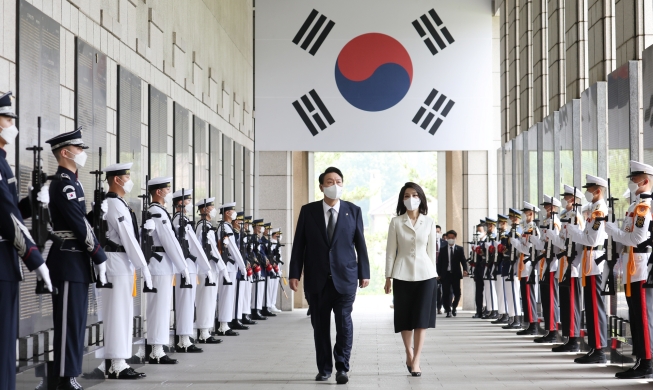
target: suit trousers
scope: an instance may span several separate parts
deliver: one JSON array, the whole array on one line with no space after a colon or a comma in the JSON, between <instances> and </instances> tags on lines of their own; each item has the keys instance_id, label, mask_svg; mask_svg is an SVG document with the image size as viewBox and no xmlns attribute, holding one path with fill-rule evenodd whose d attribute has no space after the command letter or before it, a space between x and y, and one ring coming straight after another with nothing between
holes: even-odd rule
<instances>
[{"instance_id":1,"label":"suit trousers","mask_svg":"<svg viewBox=\"0 0 653 390\"><path fill-rule=\"evenodd\" d=\"M330 277L320 293L310 293L311 321L314 331L314 337L318 372L323 375L330 375L333 369L332 353L335 360L336 370L349 371L349 362L353 341L353 325L351 314L356 294L342 294L337 291ZM336 341L332 351L330 332L331 317L332 310L335 316L336 334Z\"/></svg>"},{"instance_id":2,"label":"suit trousers","mask_svg":"<svg viewBox=\"0 0 653 390\"><path fill-rule=\"evenodd\" d=\"M461 297L461 279L454 277L448 272L441 277L442 295L442 300L445 311L448 313L457 308Z\"/></svg>"},{"instance_id":3,"label":"suit trousers","mask_svg":"<svg viewBox=\"0 0 653 390\"><path fill-rule=\"evenodd\" d=\"M521 293L523 314L524 322L529 323L535 323L538 321L537 308L537 303L535 291L537 288L537 284L529 284L526 279L527 278L522 278L520 285L521 289Z\"/></svg>"},{"instance_id":4,"label":"suit trousers","mask_svg":"<svg viewBox=\"0 0 653 390\"><path fill-rule=\"evenodd\" d=\"M602 275L586 276L586 284L583 288L586 325L588 337L588 344L590 348L599 349L607 346L607 319L604 300L600 290Z\"/></svg>"},{"instance_id":5,"label":"suit trousers","mask_svg":"<svg viewBox=\"0 0 653 390\"><path fill-rule=\"evenodd\" d=\"M580 281L578 277L573 277L569 279L569 286L559 285L560 309L560 314L561 328L563 337L580 337L581 309L581 303L582 289Z\"/></svg>"},{"instance_id":6,"label":"suit trousers","mask_svg":"<svg viewBox=\"0 0 653 390\"><path fill-rule=\"evenodd\" d=\"M498 314L501 315L508 313L506 308L507 304L506 297L504 289L505 289L505 283L503 278L499 274L494 282L497 294Z\"/></svg>"},{"instance_id":7,"label":"suit trousers","mask_svg":"<svg viewBox=\"0 0 653 390\"><path fill-rule=\"evenodd\" d=\"M552 331L557 331L557 324L559 320L559 306L558 285L558 281L555 275L555 271L553 272L545 272L544 279L539 282L543 315L545 326L545 330Z\"/></svg>"},{"instance_id":8,"label":"suit trousers","mask_svg":"<svg viewBox=\"0 0 653 390\"><path fill-rule=\"evenodd\" d=\"M629 315L630 327L632 335L633 354L638 358L643 359L652 359L653 315L653 289L643 287L645 281L631 282L631 296L626 298L629 309Z\"/></svg>"},{"instance_id":9,"label":"suit trousers","mask_svg":"<svg viewBox=\"0 0 653 390\"><path fill-rule=\"evenodd\" d=\"M54 339L53 347L54 351L54 364L55 372L61 377L78 377L82 372L82 366L84 346L84 338L86 329L88 306L88 283L82 283L63 281L53 281L52 285L59 290L58 294L52 296L53 304Z\"/></svg>"},{"instance_id":10,"label":"suit trousers","mask_svg":"<svg viewBox=\"0 0 653 390\"><path fill-rule=\"evenodd\" d=\"M19 282L13 281L0 281L0 305L3 309L3 315L0 319L0 334L3 340L0 344L0 389L16 389L16 340L18 336L18 300Z\"/></svg>"},{"instance_id":11,"label":"suit trousers","mask_svg":"<svg viewBox=\"0 0 653 390\"><path fill-rule=\"evenodd\" d=\"M475 277L474 279L475 283L475 293L476 313L478 314L482 314L484 305L484 282L483 280L479 280Z\"/></svg>"}]
</instances>

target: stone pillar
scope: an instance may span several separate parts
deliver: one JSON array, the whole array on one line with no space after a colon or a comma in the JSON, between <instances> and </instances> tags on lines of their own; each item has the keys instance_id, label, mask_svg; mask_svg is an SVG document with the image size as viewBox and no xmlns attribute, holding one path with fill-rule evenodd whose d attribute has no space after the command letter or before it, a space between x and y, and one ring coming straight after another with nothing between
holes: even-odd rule
<instances>
[{"instance_id":1,"label":"stone pillar","mask_svg":"<svg viewBox=\"0 0 653 390\"><path fill-rule=\"evenodd\" d=\"M566 80L566 64L565 59L566 55L565 34L565 0L548 0L548 38L549 72L549 111L556 111L560 107L565 104ZM549 114L547 111L544 116Z\"/></svg>"},{"instance_id":2,"label":"stone pillar","mask_svg":"<svg viewBox=\"0 0 653 390\"><path fill-rule=\"evenodd\" d=\"M435 223L441 225L443 233L450 229L447 224L447 185L446 187L447 179L447 152L442 151L437 153L437 175L438 191L437 195L438 205L438 219Z\"/></svg>"},{"instance_id":3,"label":"stone pillar","mask_svg":"<svg viewBox=\"0 0 653 390\"><path fill-rule=\"evenodd\" d=\"M587 59L588 43L587 39L588 29L588 15L587 0L566 0L565 9L565 30L567 39L566 44L566 103L574 99L579 99L581 94L588 86L588 63Z\"/></svg>"},{"instance_id":4,"label":"stone pillar","mask_svg":"<svg viewBox=\"0 0 653 390\"><path fill-rule=\"evenodd\" d=\"M292 244L293 232L293 160L292 152L257 152L257 193L258 197L257 202L258 213L253 217L258 218L264 218L266 222L272 222L273 228L280 227L283 233L282 244L286 245L281 252L285 263L281 266L283 275L287 276ZM292 310L292 293L288 287L284 286L288 298L280 291L277 300L277 308L286 311Z\"/></svg>"},{"instance_id":5,"label":"stone pillar","mask_svg":"<svg viewBox=\"0 0 653 390\"><path fill-rule=\"evenodd\" d=\"M508 35L508 46L507 50L508 62L508 105L509 109L508 128L511 139L522 132L520 119L521 117L520 92L521 90L520 85L521 79L520 74L521 66L520 68L519 33L520 32L519 25L520 21L519 4L517 0L504 0L507 4L508 20L507 19Z\"/></svg>"},{"instance_id":6,"label":"stone pillar","mask_svg":"<svg viewBox=\"0 0 653 390\"><path fill-rule=\"evenodd\" d=\"M300 210L303 205L309 202L309 190L311 186L309 186L309 152L292 152L293 173L292 192L293 205L292 214L293 230L287 235L287 240L292 240L295 233L296 222L298 219ZM304 296L303 282L300 282L298 291L294 294L293 301L293 308L307 308L308 304ZM291 260L288 256L287 261Z\"/></svg>"},{"instance_id":7,"label":"stone pillar","mask_svg":"<svg viewBox=\"0 0 653 390\"><path fill-rule=\"evenodd\" d=\"M519 112L520 114L519 121L521 129L527 129L532 125L533 121L533 59L534 55L533 46L532 0L521 0L518 5L519 9L519 16L518 20L519 36L519 90Z\"/></svg>"},{"instance_id":8,"label":"stone pillar","mask_svg":"<svg viewBox=\"0 0 653 390\"><path fill-rule=\"evenodd\" d=\"M613 1L599 0L588 0L588 52L589 86L599 81L606 81L606 76L616 68L615 33L615 7Z\"/></svg>"},{"instance_id":9,"label":"stone pillar","mask_svg":"<svg viewBox=\"0 0 653 390\"><path fill-rule=\"evenodd\" d=\"M631 60L641 60L643 50L653 43L653 5L650 0L615 0L616 14L616 65L620 66Z\"/></svg>"}]
</instances>

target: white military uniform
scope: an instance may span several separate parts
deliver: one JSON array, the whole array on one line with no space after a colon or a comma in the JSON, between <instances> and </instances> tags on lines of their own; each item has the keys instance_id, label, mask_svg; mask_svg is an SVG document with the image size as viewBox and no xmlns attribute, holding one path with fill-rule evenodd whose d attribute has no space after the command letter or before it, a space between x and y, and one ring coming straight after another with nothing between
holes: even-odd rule
<instances>
[{"instance_id":1,"label":"white military uniform","mask_svg":"<svg viewBox=\"0 0 653 390\"><path fill-rule=\"evenodd\" d=\"M512 269L511 272L504 276L504 282L507 305L507 310L509 317L515 317L521 315L522 310L521 303L520 281L517 276L517 272L519 257L519 253L511 241L509 253L505 255L509 261L512 255L514 263L511 265ZM521 227L518 227L519 231L515 231L515 237L512 236L512 227L508 235L508 242L513 239L518 240L521 235ZM504 262L504 267L508 264Z\"/></svg>"},{"instance_id":2,"label":"white military uniform","mask_svg":"<svg viewBox=\"0 0 653 390\"><path fill-rule=\"evenodd\" d=\"M488 269L489 266L493 268L496 267L496 251L499 241L499 237L496 231L496 222L491 222L495 224L495 231L488 233L484 247L486 263L486 268L484 272L484 294L486 309L492 312L498 312L499 308L499 305L497 297L496 281L485 279L485 275L493 271ZM492 251L494 251L495 263L491 266L487 263L491 256L490 247L493 247Z\"/></svg>"},{"instance_id":3,"label":"white military uniform","mask_svg":"<svg viewBox=\"0 0 653 390\"><path fill-rule=\"evenodd\" d=\"M565 242L568 237L567 227L572 222L566 222L575 217L575 221L579 224L581 229L584 229L584 221L579 212L575 212L572 210L565 210L560 215L560 220L565 220L564 222L560 222L562 227L557 235L554 231L545 233L549 239L550 239L554 246L558 248L558 251L565 249ZM577 253L571 265L571 277L578 278L580 274L580 266L583 248L581 244L573 243L576 247ZM561 274L563 275L567 272L567 268L569 265L568 258L562 257L558 266L558 278L561 279Z\"/></svg>"},{"instance_id":4,"label":"white military uniform","mask_svg":"<svg viewBox=\"0 0 653 390\"><path fill-rule=\"evenodd\" d=\"M239 281L239 295L238 302L239 304L237 310L238 318L241 319L243 315L250 315L251 311L252 285L252 276L248 276L246 271L243 275L245 280ZM243 241L243 246L246 248L249 237L248 233L246 236L241 238ZM248 267L252 266L250 263Z\"/></svg>"},{"instance_id":5,"label":"white military uniform","mask_svg":"<svg viewBox=\"0 0 653 390\"><path fill-rule=\"evenodd\" d=\"M224 283L224 278L218 279L218 320L220 323L220 331L225 332L230 329L227 324L234 319L235 312L234 308L235 302L235 284L228 285ZM246 275L245 265L233 235L231 235L221 243L222 249L222 256L227 262L227 273L231 281L235 280L237 271L239 268L242 274ZM220 222L215 233L217 243L223 233L234 233L232 226L226 222Z\"/></svg>"}]
</instances>

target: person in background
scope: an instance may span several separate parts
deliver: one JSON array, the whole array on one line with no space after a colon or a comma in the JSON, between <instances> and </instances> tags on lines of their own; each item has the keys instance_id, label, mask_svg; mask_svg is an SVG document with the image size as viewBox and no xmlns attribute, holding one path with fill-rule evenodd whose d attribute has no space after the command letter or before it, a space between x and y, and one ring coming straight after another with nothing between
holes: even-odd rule
<instances>
[{"instance_id":1,"label":"person in background","mask_svg":"<svg viewBox=\"0 0 653 390\"><path fill-rule=\"evenodd\" d=\"M439 242L437 251L436 256L440 256L439 255L440 248L446 247L447 243L446 239L442 236L442 229L440 225L436 225L436 235ZM443 300L443 291L442 284L438 282L437 291L437 304L438 314L442 314Z\"/></svg>"},{"instance_id":2,"label":"person in background","mask_svg":"<svg viewBox=\"0 0 653 390\"><path fill-rule=\"evenodd\" d=\"M456 316L456 312L461 296L461 281L463 277L468 275L467 264L463 248L455 244L457 233L453 230L446 232L446 246L441 247L437 260L437 270L440 282L438 284L442 286L444 294L443 299L443 303L446 313L446 317Z\"/></svg>"},{"instance_id":3,"label":"person in background","mask_svg":"<svg viewBox=\"0 0 653 390\"><path fill-rule=\"evenodd\" d=\"M477 245L472 245L472 250L477 252L473 275L475 284L475 292L476 312L471 318L482 318L484 311L484 282L483 278L485 266L484 268L483 252L484 244L486 237L484 219L476 228L476 234L478 234Z\"/></svg>"},{"instance_id":4,"label":"person in background","mask_svg":"<svg viewBox=\"0 0 653 390\"><path fill-rule=\"evenodd\" d=\"M406 365L412 376L421 376L420 358L427 328L435 328L436 316L436 298L437 280L436 257L438 242L434 220L427 215L428 207L423 189L415 183L408 182L400 190L396 212L397 216L391 220L388 233L386 253L386 272L385 293L388 294L395 289L393 294L395 303L394 320L395 333L401 333L406 352Z\"/></svg>"}]
</instances>

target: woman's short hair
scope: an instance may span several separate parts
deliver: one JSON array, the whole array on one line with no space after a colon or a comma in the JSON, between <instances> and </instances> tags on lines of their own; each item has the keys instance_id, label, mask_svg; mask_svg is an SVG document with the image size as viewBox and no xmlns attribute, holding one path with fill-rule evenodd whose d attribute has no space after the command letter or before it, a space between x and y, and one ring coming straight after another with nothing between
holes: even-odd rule
<instances>
[{"instance_id":1,"label":"woman's short hair","mask_svg":"<svg viewBox=\"0 0 653 390\"><path fill-rule=\"evenodd\" d=\"M400 191L396 210L396 214L399 215L406 214L407 210L404 204L404 194L406 189L410 188L414 189L417 193L420 199L419 212L420 214L427 215L428 213L428 207L426 197L424 192L422 188L418 184L411 182L406 182Z\"/></svg>"}]
</instances>

